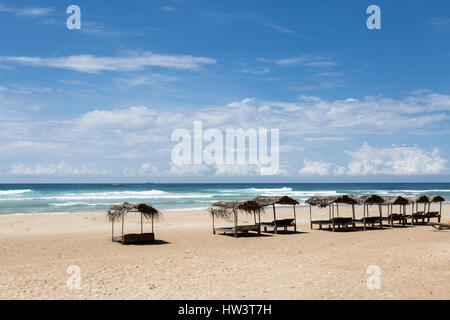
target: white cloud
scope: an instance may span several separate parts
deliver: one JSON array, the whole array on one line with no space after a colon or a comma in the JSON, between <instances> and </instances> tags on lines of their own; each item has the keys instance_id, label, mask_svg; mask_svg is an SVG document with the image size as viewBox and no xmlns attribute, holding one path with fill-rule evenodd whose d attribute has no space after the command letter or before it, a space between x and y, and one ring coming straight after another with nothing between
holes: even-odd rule
<instances>
[{"instance_id":1,"label":"white cloud","mask_svg":"<svg viewBox=\"0 0 450 320\"><path fill-rule=\"evenodd\" d=\"M315 175L323 176L330 175L331 173L331 169L332 165L333 164L320 161L313 161L306 159L304 161L304 166L303 168L299 170L299 174L302 175L312 176Z\"/></svg>"},{"instance_id":2,"label":"white cloud","mask_svg":"<svg viewBox=\"0 0 450 320\"><path fill-rule=\"evenodd\" d=\"M49 7L40 7L20 8L15 8L6 6L2 4L0 4L0 12L7 12L14 13L19 16L33 16L31 17L40 16L45 16L50 14L54 12L54 9Z\"/></svg>"},{"instance_id":3,"label":"white cloud","mask_svg":"<svg viewBox=\"0 0 450 320\"><path fill-rule=\"evenodd\" d=\"M433 175L447 172L446 164L447 160L441 158L439 149L435 148L430 152L419 147L402 147L374 148L365 143L362 147L355 151L346 152L352 157L352 161L347 166L346 174L351 176L370 175Z\"/></svg>"},{"instance_id":4,"label":"white cloud","mask_svg":"<svg viewBox=\"0 0 450 320\"><path fill-rule=\"evenodd\" d=\"M434 26L439 27L445 29L450 29L450 18L439 17L435 17L431 19L431 22Z\"/></svg>"},{"instance_id":5,"label":"white cloud","mask_svg":"<svg viewBox=\"0 0 450 320\"><path fill-rule=\"evenodd\" d=\"M351 161L345 166L338 166L328 162L304 160L304 167L300 169L299 174L304 175L317 175L321 176L330 175L338 176L345 175L349 176L388 175L432 175L449 173L446 166L447 160L441 158L439 149L434 147L431 152L417 146L413 147L400 147L394 146L386 148L374 148L365 143L360 148L354 151L345 151L351 157Z\"/></svg>"},{"instance_id":6,"label":"white cloud","mask_svg":"<svg viewBox=\"0 0 450 320\"><path fill-rule=\"evenodd\" d=\"M3 148L0 148L0 152L4 149L13 150L23 149L24 150L28 150L32 149L37 150L60 150L65 146L61 144L51 143L40 142L26 141L13 141L13 142Z\"/></svg>"},{"instance_id":7,"label":"white cloud","mask_svg":"<svg viewBox=\"0 0 450 320\"><path fill-rule=\"evenodd\" d=\"M76 120L77 125L84 128L102 128L106 127L115 128L119 130L129 128L140 128L147 127L156 121L156 112L147 108L147 107L142 106L140 107L132 107L123 109L103 110L94 110L83 115Z\"/></svg>"},{"instance_id":8,"label":"white cloud","mask_svg":"<svg viewBox=\"0 0 450 320\"><path fill-rule=\"evenodd\" d=\"M131 177L138 176L156 176L161 175L161 173L157 166L156 166L151 163L143 163L138 170L134 170L129 168L130 167L125 167L123 170L123 175L126 176L133 176Z\"/></svg>"},{"instance_id":9,"label":"white cloud","mask_svg":"<svg viewBox=\"0 0 450 320\"><path fill-rule=\"evenodd\" d=\"M111 173L106 170L96 170L87 168L84 164L81 168L74 168L67 163L63 161L58 163L54 164L43 165L39 164L33 167L29 167L22 163L17 163L12 165L9 173L12 175L25 175L48 176L63 176L96 175L107 175Z\"/></svg>"},{"instance_id":10,"label":"white cloud","mask_svg":"<svg viewBox=\"0 0 450 320\"><path fill-rule=\"evenodd\" d=\"M256 14L232 14L213 12L207 12L202 15L214 18L217 23L224 23L236 21L247 22L258 24L264 27L272 29L280 33L287 34L294 36L297 36L297 33L293 30L281 25L276 23L270 18L262 15Z\"/></svg>"},{"instance_id":11,"label":"white cloud","mask_svg":"<svg viewBox=\"0 0 450 320\"><path fill-rule=\"evenodd\" d=\"M284 67L295 66L303 66L317 68L331 67L336 66L336 62L331 59L327 57L310 55L302 55L300 56L293 57L278 59L272 59L262 58L256 59L260 62L272 63L273 64Z\"/></svg>"},{"instance_id":12,"label":"white cloud","mask_svg":"<svg viewBox=\"0 0 450 320\"><path fill-rule=\"evenodd\" d=\"M72 70L87 73L96 73L104 71L132 71L141 70L147 67L159 67L180 69L187 70L195 70L206 64L215 64L216 60L211 58L203 57L198 57L187 55L169 55L157 54L150 52L145 52L126 56L113 57L86 55L77 55L61 57L49 57L45 58L39 57L15 56L10 57L6 56L0 57L0 62L27 65L35 67L47 67Z\"/></svg>"},{"instance_id":13,"label":"white cloud","mask_svg":"<svg viewBox=\"0 0 450 320\"><path fill-rule=\"evenodd\" d=\"M168 6L165 6L161 7L161 10L168 12L176 12L176 10L172 7Z\"/></svg>"},{"instance_id":14,"label":"white cloud","mask_svg":"<svg viewBox=\"0 0 450 320\"><path fill-rule=\"evenodd\" d=\"M127 84L133 87L145 85L152 85L171 82L176 81L177 81L181 78L169 76L165 76L160 74L152 74L150 75L143 75L124 79L120 79L120 82L122 82Z\"/></svg>"},{"instance_id":15,"label":"white cloud","mask_svg":"<svg viewBox=\"0 0 450 320\"><path fill-rule=\"evenodd\" d=\"M228 104L227 107L234 108L239 108L246 107L255 102L256 98L246 98L239 102L233 102Z\"/></svg>"},{"instance_id":16,"label":"white cloud","mask_svg":"<svg viewBox=\"0 0 450 320\"><path fill-rule=\"evenodd\" d=\"M210 172L210 168L208 166L204 165L183 165L171 164L169 170L165 171L164 175L169 176L189 177L196 176L202 176L209 172Z\"/></svg>"},{"instance_id":17,"label":"white cloud","mask_svg":"<svg viewBox=\"0 0 450 320\"><path fill-rule=\"evenodd\" d=\"M245 164L247 165L242 165L234 164L236 165L224 164L216 164L215 167L215 173L213 173L217 176L255 176L260 175L260 169L257 165L253 165Z\"/></svg>"},{"instance_id":18,"label":"white cloud","mask_svg":"<svg viewBox=\"0 0 450 320\"><path fill-rule=\"evenodd\" d=\"M325 172L329 175L350 175L389 174L393 172L400 174L432 174L445 171L445 155L440 155L438 151L423 149L408 153L401 151L408 148L395 148L396 152L389 153L382 151L393 147L377 149L367 160L357 156L361 150L353 150L347 153L348 163L328 166L327 154L323 146L340 144L343 151L347 140L358 141L360 136L367 135L385 140L393 136L406 135L410 137L428 135L431 140L434 134L449 135L450 96L430 92L415 94L400 99L389 99L384 97L346 98L339 100L327 100L312 96L301 96L297 102L262 101L255 98L247 98L227 105L192 108L171 108L167 106L114 108L103 108L84 113L74 118L62 118L37 119L29 109L31 104L21 96L10 100L7 91L0 94L0 119L2 123L0 130L2 163L9 165L21 159L36 159L37 151L41 151L38 158L50 164L69 158L60 158L61 151L79 164L87 163L107 169L119 175L125 166L138 175L143 163L150 163L158 168L160 176L224 175L253 174L256 168L170 167L170 150L177 143L169 141L173 129L185 128L193 133L193 121L203 121L204 130L215 127L225 133L226 128L241 128L245 130L253 128L280 128L281 166L288 167L294 175L297 171L299 154L321 144L320 149L311 160L322 160L318 163L309 162L302 172L319 175ZM384 164L372 163L370 159L375 159L379 152ZM391 154L401 154L403 158L387 160Z\"/></svg>"},{"instance_id":19,"label":"white cloud","mask_svg":"<svg viewBox=\"0 0 450 320\"><path fill-rule=\"evenodd\" d=\"M22 16L45 16L50 14L54 12L54 10L53 8L43 7L37 7L33 8L29 8L19 9L17 11L17 15Z\"/></svg>"}]
</instances>

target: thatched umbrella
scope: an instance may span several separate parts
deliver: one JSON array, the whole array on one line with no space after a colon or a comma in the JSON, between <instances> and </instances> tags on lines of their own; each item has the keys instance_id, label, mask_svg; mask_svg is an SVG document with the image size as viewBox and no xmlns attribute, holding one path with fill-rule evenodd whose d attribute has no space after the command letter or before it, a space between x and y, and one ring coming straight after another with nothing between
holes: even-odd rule
<instances>
[{"instance_id":1,"label":"thatched umbrella","mask_svg":"<svg viewBox=\"0 0 450 320\"><path fill-rule=\"evenodd\" d=\"M424 221L426 213L426 208L430 203L430 199L428 196L421 194L417 195L407 195L403 197L407 199L410 201L411 205L411 215L408 216L408 218L411 218L411 224L414 225L414 220L422 219ZM419 212L419 204L423 204L423 211Z\"/></svg>"},{"instance_id":2,"label":"thatched umbrella","mask_svg":"<svg viewBox=\"0 0 450 320\"><path fill-rule=\"evenodd\" d=\"M363 212L364 218L362 219L364 223L364 230L366 230L366 225L368 220L369 221L375 220L376 219L372 219L368 216L369 214L369 206L372 205L378 205L379 211L379 223L381 228L382 226L382 210L381 206L384 202L384 200L381 196L374 194L366 194L364 195L351 195L350 197L356 201L360 204L363 205ZM366 206L367 208L367 218L366 215Z\"/></svg>"},{"instance_id":3,"label":"thatched umbrella","mask_svg":"<svg viewBox=\"0 0 450 320\"><path fill-rule=\"evenodd\" d=\"M388 195L386 196L381 196L381 197L384 201L383 205L386 205L388 210L388 219L390 222L391 227L393 227L393 224L394 220L399 220L403 225L404 226L406 222L406 206L412 202L407 198L402 196L396 195ZM398 205L399 207L399 213L394 215L393 210L394 205Z\"/></svg>"},{"instance_id":4,"label":"thatched umbrella","mask_svg":"<svg viewBox=\"0 0 450 320\"><path fill-rule=\"evenodd\" d=\"M274 231L276 235L277 233L277 223L275 206L276 204L283 205L291 205L293 206L294 218L294 229L295 233L297 231L296 226L296 213L295 206L299 204L300 203L296 200L287 196L260 196L255 198L252 200L263 206L270 206L270 204L273 208L274 224Z\"/></svg>"},{"instance_id":5,"label":"thatched umbrella","mask_svg":"<svg viewBox=\"0 0 450 320\"><path fill-rule=\"evenodd\" d=\"M442 214L442 205L445 200L446 199L441 196L437 195L428 195L429 202L428 213L428 222L430 222L430 218L438 218L438 223L440 223ZM439 212L429 212L431 211L430 209L431 203L439 203L440 205Z\"/></svg>"},{"instance_id":6,"label":"thatched umbrella","mask_svg":"<svg viewBox=\"0 0 450 320\"><path fill-rule=\"evenodd\" d=\"M108 210L107 215L109 220L112 224L112 240L115 241L114 234L114 224L118 219L122 219L122 228L121 233L120 242L124 243L124 219L128 212L136 212L140 213L141 231L141 236L143 233L143 218L151 220L152 224L152 235L154 230L154 220L158 220L161 214L158 210L149 205L143 204L134 204L126 202L119 205L114 205Z\"/></svg>"},{"instance_id":7,"label":"thatched umbrella","mask_svg":"<svg viewBox=\"0 0 450 320\"><path fill-rule=\"evenodd\" d=\"M238 215L239 211L249 214L253 215L255 220L255 226L257 225L256 220L256 215L258 215L258 219L260 223L260 213L265 211L264 210L263 206L254 201L220 201L212 204L209 210L212 217L213 233L214 234L216 233L215 224L215 218L229 219L234 218L234 236L237 237L238 227ZM260 234L260 230L258 230L258 234Z\"/></svg>"},{"instance_id":8,"label":"thatched umbrella","mask_svg":"<svg viewBox=\"0 0 450 320\"><path fill-rule=\"evenodd\" d=\"M341 220L346 223L349 222L344 218L340 219L339 214L339 204L345 204L352 205L353 220L355 220L355 210L354 205L358 203L355 199L347 195L330 195L332 196L315 195L304 202L310 205L310 226L312 230L313 223L319 223L320 229L322 224L329 224L331 221L332 225L333 231L335 231L336 218L335 217L335 205L336 207L336 214L339 221ZM312 221L312 206L316 206L322 208L328 207L329 215L329 221Z\"/></svg>"}]
</instances>

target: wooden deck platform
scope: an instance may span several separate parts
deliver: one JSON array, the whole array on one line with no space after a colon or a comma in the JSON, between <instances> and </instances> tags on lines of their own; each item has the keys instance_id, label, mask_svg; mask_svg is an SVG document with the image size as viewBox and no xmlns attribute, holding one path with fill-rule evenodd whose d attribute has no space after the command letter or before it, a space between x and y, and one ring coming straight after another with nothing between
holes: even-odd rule
<instances>
[{"instance_id":1,"label":"wooden deck platform","mask_svg":"<svg viewBox=\"0 0 450 320\"><path fill-rule=\"evenodd\" d=\"M250 232L255 232L260 233L260 226L258 225L240 225L236 227L236 232L239 233L244 233L248 234ZM234 234L235 232L235 228L233 227L218 227L213 229L215 230L213 231L225 234L229 233Z\"/></svg>"},{"instance_id":2,"label":"wooden deck platform","mask_svg":"<svg viewBox=\"0 0 450 320\"><path fill-rule=\"evenodd\" d=\"M113 239L114 242L118 242L122 244L129 244L146 243L150 243L154 241L155 237L154 238L154 233L143 233L141 234L124 234L123 238L122 240L122 236L115 236Z\"/></svg>"}]
</instances>

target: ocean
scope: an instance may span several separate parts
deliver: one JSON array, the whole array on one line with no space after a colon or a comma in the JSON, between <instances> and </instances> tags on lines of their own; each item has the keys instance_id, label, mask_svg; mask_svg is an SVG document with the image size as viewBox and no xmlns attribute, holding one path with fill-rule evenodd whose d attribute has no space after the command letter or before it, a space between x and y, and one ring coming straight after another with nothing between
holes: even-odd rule
<instances>
[{"instance_id":1,"label":"ocean","mask_svg":"<svg viewBox=\"0 0 450 320\"><path fill-rule=\"evenodd\" d=\"M363 194L367 193L388 194L414 194L423 193L440 195L450 201L450 183L347 183L343 184L333 183L315 183L247 184L243 183L223 184L150 184L5 184L0 184L0 214L25 213L61 213L84 212L98 212L105 211L112 205L127 201L132 202L147 203L159 209L165 210L202 209L209 207L213 202L221 200L237 200L250 199L259 195L287 195L296 199L301 203L315 194L329 195L344 194Z\"/></svg>"}]
</instances>

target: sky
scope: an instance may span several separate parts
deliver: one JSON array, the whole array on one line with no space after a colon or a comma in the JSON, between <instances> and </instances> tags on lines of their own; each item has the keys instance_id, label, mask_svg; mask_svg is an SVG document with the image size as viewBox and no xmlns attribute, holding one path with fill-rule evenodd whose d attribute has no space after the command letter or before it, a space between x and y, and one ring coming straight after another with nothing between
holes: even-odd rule
<instances>
[{"instance_id":1,"label":"sky","mask_svg":"<svg viewBox=\"0 0 450 320\"><path fill-rule=\"evenodd\" d=\"M450 41L450 1L366 1L362 0L330 1L233 1L158 0L146 1L0 1L0 183L41 182L403 182L450 182ZM180 165L172 161L172 151L177 142L170 139L175 129L193 130L195 121L201 121L204 129L217 129L225 133L227 129L279 129L279 170L275 176L263 176L257 166L249 163L240 165L204 164ZM68 30L66 8L74 3L81 9L81 29ZM366 8L377 4L381 11L381 29L368 29Z\"/></svg>"}]
</instances>

